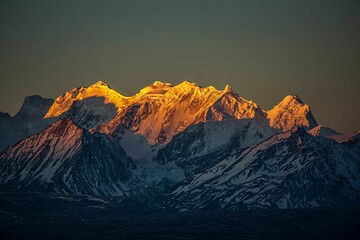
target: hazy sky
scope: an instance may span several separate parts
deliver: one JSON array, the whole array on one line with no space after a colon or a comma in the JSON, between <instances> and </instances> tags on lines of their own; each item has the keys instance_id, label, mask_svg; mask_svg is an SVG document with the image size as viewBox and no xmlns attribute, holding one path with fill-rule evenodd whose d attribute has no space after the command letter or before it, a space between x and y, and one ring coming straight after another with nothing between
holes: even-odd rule
<instances>
[{"instance_id":1,"label":"hazy sky","mask_svg":"<svg viewBox=\"0 0 360 240\"><path fill-rule=\"evenodd\" d=\"M326 0L318 1L224 0L213 1L209 0L119 1L27 1L0 0L0 82L0 110L14 114L18 111L25 96L38 94L44 97L54 98L77 86L87 86L99 80L105 81L122 94L131 95L158 79L175 84L187 79L203 86L212 85L222 90L227 83L240 95L259 104L264 109L272 108L287 94L297 94L310 106L318 122L342 132L360 131L360 1L341 0L337 1Z\"/></svg>"}]
</instances>

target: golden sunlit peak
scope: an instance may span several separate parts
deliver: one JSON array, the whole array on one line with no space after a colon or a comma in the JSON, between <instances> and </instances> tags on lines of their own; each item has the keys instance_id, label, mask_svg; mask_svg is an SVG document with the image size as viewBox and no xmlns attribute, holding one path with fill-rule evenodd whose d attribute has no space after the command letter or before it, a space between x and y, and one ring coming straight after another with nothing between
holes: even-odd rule
<instances>
[{"instance_id":1,"label":"golden sunlit peak","mask_svg":"<svg viewBox=\"0 0 360 240\"><path fill-rule=\"evenodd\" d=\"M195 83L187 80L185 80L178 85L183 86L190 86L197 87L199 86Z\"/></svg>"},{"instance_id":2,"label":"golden sunlit peak","mask_svg":"<svg viewBox=\"0 0 360 240\"><path fill-rule=\"evenodd\" d=\"M146 87L140 90L141 91L137 94L136 94L138 97L149 94L164 94L173 86L169 83L165 83L161 81L155 81L153 84Z\"/></svg>"},{"instance_id":3,"label":"golden sunlit peak","mask_svg":"<svg viewBox=\"0 0 360 240\"><path fill-rule=\"evenodd\" d=\"M297 95L295 94L291 94L285 97L288 98L299 99L301 98Z\"/></svg>"},{"instance_id":4,"label":"golden sunlit peak","mask_svg":"<svg viewBox=\"0 0 360 240\"><path fill-rule=\"evenodd\" d=\"M151 85L159 86L164 85L172 85L170 83L166 83L158 80L156 81Z\"/></svg>"},{"instance_id":5,"label":"golden sunlit peak","mask_svg":"<svg viewBox=\"0 0 360 240\"><path fill-rule=\"evenodd\" d=\"M223 92L225 93L228 92L233 92L233 90L230 86L230 85L227 84L225 87Z\"/></svg>"},{"instance_id":6,"label":"golden sunlit peak","mask_svg":"<svg viewBox=\"0 0 360 240\"><path fill-rule=\"evenodd\" d=\"M77 101L82 101L85 99L95 97L103 99L104 104L113 104L117 109L121 109L124 104L123 102L124 96L118 93L114 90L110 88L108 84L102 81L99 81L86 88L82 87L74 89L55 99L54 103L49 109L44 118L58 117L65 112L69 110L73 103Z\"/></svg>"},{"instance_id":7,"label":"golden sunlit peak","mask_svg":"<svg viewBox=\"0 0 360 240\"><path fill-rule=\"evenodd\" d=\"M292 94L287 96L281 101L284 102L292 102L296 101L294 102L299 102L299 103L303 104L303 103L299 96L294 94Z\"/></svg>"},{"instance_id":8,"label":"golden sunlit peak","mask_svg":"<svg viewBox=\"0 0 360 240\"><path fill-rule=\"evenodd\" d=\"M110 86L106 83L100 80L101 81L97 81L94 85L93 83L93 86L105 86L109 87Z\"/></svg>"},{"instance_id":9,"label":"golden sunlit peak","mask_svg":"<svg viewBox=\"0 0 360 240\"><path fill-rule=\"evenodd\" d=\"M196 84L188 80L185 80L181 83L186 84L192 84L196 85Z\"/></svg>"}]
</instances>

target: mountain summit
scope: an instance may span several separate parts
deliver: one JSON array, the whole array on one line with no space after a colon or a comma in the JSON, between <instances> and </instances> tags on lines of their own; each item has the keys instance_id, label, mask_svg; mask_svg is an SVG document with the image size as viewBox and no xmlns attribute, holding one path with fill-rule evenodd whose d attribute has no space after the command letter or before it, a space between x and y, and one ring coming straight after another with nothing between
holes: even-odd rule
<instances>
[{"instance_id":1,"label":"mountain summit","mask_svg":"<svg viewBox=\"0 0 360 240\"><path fill-rule=\"evenodd\" d=\"M43 117L46 113L49 108L53 103L55 101L52 99L48 99L40 97L42 96L36 95L32 95L34 96L29 96L24 99L24 102L19 111L15 116L19 118L24 118L22 117L29 118L36 118Z\"/></svg>"},{"instance_id":2,"label":"mountain summit","mask_svg":"<svg viewBox=\"0 0 360 240\"><path fill-rule=\"evenodd\" d=\"M125 188L123 184L132 174L130 170L135 166L120 147L114 143L104 135L100 134L91 134L74 123L69 119L62 119L54 123L40 133L29 137L21 141L8 149L0 155L0 182L10 189L16 189L24 191L45 191L70 194L120 195L124 195Z\"/></svg>"},{"instance_id":3,"label":"mountain summit","mask_svg":"<svg viewBox=\"0 0 360 240\"><path fill-rule=\"evenodd\" d=\"M51 119L42 119L54 101L53 99L43 98L37 95L25 97L24 101L19 111L16 115L12 117L8 114L1 114L0 119L0 152L6 147L14 144L18 141L33 134L35 134L39 132L45 128L54 121Z\"/></svg>"},{"instance_id":4,"label":"mountain summit","mask_svg":"<svg viewBox=\"0 0 360 240\"><path fill-rule=\"evenodd\" d=\"M61 115L70 109L73 104L77 101L81 101L85 100L89 98L102 98L104 104L111 104L118 108L122 106L118 104L120 103L123 96L114 90L109 87L109 85L101 81L99 81L94 84L88 87L81 87L75 88L68 92L63 95L56 98L53 104L48 111L45 116L45 118L57 117Z\"/></svg>"},{"instance_id":5,"label":"mountain summit","mask_svg":"<svg viewBox=\"0 0 360 240\"><path fill-rule=\"evenodd\" d=\"M59 97L55 99L54 103L52 105L48 110L44 118L71 118L75 122L83 127L89 129L97 126L112 119L123 106L122 104L123 96L114 90L107 84L101 81L99 81L88 87L81 87L75 88Z\"/></svg>"},{"instance_id":6,"label":"mountain summit","mask_svg":"<svg viewBox=\"0 0 360 240\"><path fill-rule=\"evenodd\" d=\"M310 107L302 102L300 98L296 95L288 95L277 105L272 109L267 112L267 116L270 122L270 126L277 128L281 128L285 131L289 130L295 126L303 126L307 128L307 129L311 129L318 125L314 117L311 112Z\"/></svg>"}]
</instances>

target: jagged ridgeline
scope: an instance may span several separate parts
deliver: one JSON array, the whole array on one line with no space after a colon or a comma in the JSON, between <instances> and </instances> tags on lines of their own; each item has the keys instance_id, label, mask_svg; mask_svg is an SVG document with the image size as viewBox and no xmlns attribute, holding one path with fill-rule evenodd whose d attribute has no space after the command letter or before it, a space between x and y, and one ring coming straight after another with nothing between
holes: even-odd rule
<instances>
[{"instance_id":1,"label":"jagged ridgeline","mask_svg":"<svg viewBox=\"0 0 360 240\"><path fill-rule=\"evenodd\" d=\"M1 129L0 134L0 192L31 192L69 194L84 194L102 196L115 196L139 200L147 203L152 209L185 210L211 208L236 209L247 208L292 208L360 206L360 146L359 133L340 134L330 128L318 124L309 107L296 95L287 96L271 110L265 110L255 103L242 98L227 84L222 91L212 87L201 87L189 81L185 81L175 86L157 81L132 96L124 96L105 83L100 81L90 86L75 88L53 100L36 96L26 97L19 113L12 117L4 112L0 116Z\"/></svg>"}]
</instances>

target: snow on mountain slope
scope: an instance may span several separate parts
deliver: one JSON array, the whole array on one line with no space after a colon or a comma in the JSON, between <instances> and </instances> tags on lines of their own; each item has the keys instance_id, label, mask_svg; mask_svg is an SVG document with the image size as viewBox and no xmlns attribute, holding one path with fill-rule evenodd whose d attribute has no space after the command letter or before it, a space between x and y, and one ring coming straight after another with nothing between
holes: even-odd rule
<instances>
[{"instance_id":1,"label":"snow on mountain slope","mask_svg":"<svg viewBox=\"0 0 360 240\"><path fill-rule=\"evenodd\" d=\"M125 129L131 129L134 133L139 134L145 137L150 145L168 144L174 136L183 131L190 126L201 122L212 121L220 121L233 119L254 118L265 118L265 114L255 103L245 100L232 91L228 85L223 91L216 90L213 86L202 88L188 81L185 81L173 87L169 84L158 82L141 90L139 94L135 95L133 98L132 104L122 110L115 118L99 127L98 130L105 133L113 135L121 134L116 138L120 139Z\"/></svg>"},{"instance_id":2,"label":"snow on mountain slope","mask_svg":"<svg viewBox=\"0 0 360 240\"><path fill-rule=\"evenodd\" d=\"M141 95L141 99L132 106L128 108L125 112L121 113L110 122L101 127L101 131L113 133L121 133L120 129L127 128L132 130L132 131L145 137L151 145L168 143L171 139L173 135L183 130L192 123L201 120L196 118L199 114L203 114L204 119L206 110L201 107L210 104L216 100L221 93L213 88L201 88L192 83L186 81L174 87L172 87L162 94L155 97L147 97L147 93L143 90L139 93L145 93ZM145 97L147 101L142 101ZM144 89L153 87L150 86ZM107 131L102 130L107 128Z\"/></svg>"},{"instance_id":3,"label":"snow on mountain slope","mask_svg":"<svg viewBox=\"0 0 360 240\"><path fill-rule=\"evenodd\" d=\"M36 118L43 117L53 103L54 101L53 99L41 98L43 97L36 95L32 95L34 96L29 96L25 98L24 102L19 111L15 116L15 117L20 118Z\"/></svg>"},{"instance_id":4,"label":"snow on mountain slope","mask_svg":"<svg viewBox=\"0 0 360 240\"><path fill-rule=\"evenodd\" d=\"M360 131L358 131L354 133L344 134L333 135L329 137L336 141L340 143L342 143L350 141L353 139L359 139L360 137Z\"/></svg>"},{"instance_id":5,"label":"snow on mountain slope","mask_svg":"<svg viewBox=\"0 0 360 240\"><path fill-rule=\"evenodd\" d=\"M217 121L236 119L250 119L254 118L259 119L264 119L265 115L264 111L255 103L246 100L241 97L233 91L229 85L226 85L225 89L224 89L220 98L208 109L206 118L207 122L212 120Z\"/></svg>"},{"instance_id":6,"label":"snow on mountain slope","mask_svg":"<svg viewBox=\"0 0 360 240\"><path fill-rule=\"evenodd\" d=\"M92 134L81 128L68 119L64 119L56 122L40 133L29 137L21 141L14 146L9 148L0 155L0 187L2 191L45 192L50 192L72 194L112 195L127 196L129 188L125 183L133 176L132 171L136 166L127 156L123 149L113 142L106 136L98 133Z\"/></svg>"},{"instance_id":7,"label":"snow on mountain slope","mask_svg":"<svg viewBox=\"0 0 360 240\"><path fill-rule=\"evenodd\" d=\"M72 90L57 98L44 117L45 118L71 118L75 123L84 128L89 129L96 127L112 119L118 112L122 108L126 107L128 102L127 98L118 93L105 83L101 81L99 81L88 87L79 87Z\"/></svg>"},{"instance_id":8,"label":"snow on mountain slope","mask_svg":"<svg viewBox=\"0 0 360 240\"><path fill-rule=\"evenodd\" d=\"M225 158L229 155L242 149L256 144L280 131L271 128L263 121L255 119L243 119L241 120L233 120L217 122L206 122L191 126L184 131L175 136L171 142L163 148L159 150L158 155L155 157L156 161L163 163L170 162L174 162L185 171L186 175L190 176L214 165Z\"/></svg>"},{"instance_id":9,"label":"snow on mountain slope","mask_svg":"<svg viewBox=\"0 0 360 240\"><path fill-rule=\"evenodd\" d=\"M87 98L96 97L103 98L103 104L113 104L117 108L121 108L122 104L121 103L124 97L120 94L115 91L116 90L111 89L109 85L101 81L99 81L94 84L88 87L81 87L75 88L61 96L55 99L55 101L46 114L45 118L53 117L57 117L61 115L70 109L74 102L83 100Z\"/></svg>"},{"instance_id":10,"label":"snow on mountain slope","mask_svg":"<svg viewBox=\"0 0 360 240\"><path fill-rule=\"evenodd\" d=\"M118 110L116 108L113 104L104 104L104 99L106 98L100 97L89 97L80 101L75 101L72 105L68 111L64 112L61 116L61 118L69 118L73 120L77 124L83 128L88 129L88 130L108 121L116 115Z\"/></svg>"},{"instance_id":11,"label":"snow on mountain slope","mask_svg":"<svg viewBox=\"0 0 360 240\"><path fill-rule=\"evenodd\" d=\"M312 114L309 106L303 103L299 97L295 95L289 95L284 98L281 102L272 109L267 112L267 117L269 121L270 126L276 128L282 128L285 132L297 126L302 126L308 128L306 129L311 129L318 125L315 119Z\"/></svg>"},{"instance_id":12,"label":"snow on mountain slope","mask_svg":"<svg viewBox=\"0 0 360 240\"><path fill-rule=\"evenodd\" d=\"M100 81L90 86L76 88L57 98L50 107L43 107L32 104L28 106L24 104L18 115L20 117L29 114L37 114L37 110L45 115L40 127L32 126L35 130L28 133L35 133L42 129L59 118L67 118L71 119L80 126L88 130L95 128L92 132L99 131L108 134L121 141L125 130L131 130L134 134L128 133L131 135L138 134L146 138L150 146L165 145L171 141L173 137L183 131L188 127L202 122L219 121L224 121L236 119L256 119L260 120L268 118L271 126L277 128L289 129L294 126L306 126L311 127L317 125L307 105L303 104L297 96L288 96L272 110L265 112L254 102L245 100L237 94L227 85L224 90L218 90L213 87L201 87L187 80L175 86L158 81L144 88L138 93L129 97L125 97L109 87L106 83ZM4 131L8 134L15 135L23 130L12 129L12 132L5 129L8 125L5 123ZM16 141L30 135L26 134L21 137L17 137ZM137 158L146 157L145 156L136 156Z\"/></svg>"},{"instance_id":13,"label":"snow on mountain slope","mask_svg":"<svg viewBox=\"0 0 360 240\"><path fill-rule=\"evenodd\" d=\"M168 83L166 83L159 81L155 81L153 84L141 89L139 93L132 97L134 103L135 102L142 103L160 98L167 92L172 88L172 85Z\"/></svg>"},{"instance_id":14,"label":"snow on mountain slope","mask_svg":"<svg viewBox=\"0 0 360 240\"><path fill-rule=\"evenodd\" d=\"M98 132L91 133L75 124L69 119L62 119L54 123L38 134L26 138L15 145L6 149L0 156L0 192L8 191L21 192L36 192L70 194L84 194L108 196L121 196L134 198L143 201L167 189L185 178L183 170L172 163L162 164L146 159L140 159L135 162L127 156L125 152L117 143L107 136ZM133 153L147 150L133 148L132 144L135 140L126 139L127 145Z\"/></svg>"},{"instance_id":15,"label":"snow on mountain slope","mask_svg":"<svg viewBox=\"0 0 360 240\"><path fill-rule=\"evenodd\" d=\"M124 130L124 132L122 135L121 141L121 145L125 151L132 159L137 160L141 160L146 161L150 160L156 155L157 151L157 147L149 145L147 139L141 135L140 134L136 134L130 130Z\"/></svg>"},{"instance_id":16,"label":"snow on mountain slope","mask_svg":"<svg viewBox=\"0 0 360 240\"><path fill-rule=\"evenodd\" d=\"M43 117L46 113L49 108L52 104L54 100L50 99L43 98L37 95L26 97L18 113L12 118L9 114L5 114L0 117L0 152L6 147L12 145L18 141L33 134L38 133L54 121L53 119L43 119Z\"/></svg>"},{"instance_id":17,"label":"snow on mountain slope","mask_svg":"<svg viewBox=\"0 0 360 240\"><path fill-rule=\"evenodd\" d=\"M167 91L161 99L141 105L138 109L137 113L134 117L132 128L135 132L140 134L146 137L151 145L159 143L162 144L170 142L173 136L191 124L195 124L201 121L204 121L207 108L218 98L221 92L211 87L207 88L202 88L192 83L185 81Z\"/></svg>"},{"instance_id":18,"label":"snow on mountain slope","mask_svg":"<svg viewBox=\"0 0 360 240\"><path fill-rule=\"evenodd\" d=\"M127 108L126 106L110 121L100 126L97 130L112 135L121 134L115 138L121 139L122 135L126 129L132 130L135 134L139 134L145 137L150 145L165 145L170 142L174 136L180 133L190 126L203 122L220 121L224 121L238 119L254 119L262 120L267 119L271 127L284 130L288 130L295 126L303 126L311 128L317 125L308 105L304 104L299 97L292 95L288 96L273 109L267 112L263 111L256 103L244 99L237 94L227 85L224 90L218 90L211 86L203 88L198 86L194 83L185 81L175 86L157 81L152 85L148 86L132 97L129 97Z\"/></svg>"},{"instance_id":19,"label":"snow on mountain slope","mask_svg":"<svg viewBox=\"0 0 360 240\"><path fill-rule=\"evenodd\" d=\"M359 206L360 194L360 143L358 138L350 144L340 144L330 139L319 137L314 137L301 128L299 128L272 137L259 144L236 153L230 154L215 166L191 177L178 184L171 190L153 202L153 206L162 209L185 210L208 208L222 208L229 209L254 208L259 207L264 208L295 208L318 207L340 207Z\"/></svg>"},{"instance_id":20,"label":"snow on mountain slope","mask_svg":"<svg viewBox=\"0 0 360 240\"><path fill-rule=\"evenodd\" d=\"M339 143L342 143L347 142L353 139L359 138L360 134L360 131L354 133L350 133L344 134L339 133L332 129L321 125L319 125L310 130L307 132L314 136L320 136L332 139Z\"/></svg>"},{"instance_id":21,"label":"snow on mountain slope","mask_svg":"<svg viewBox=\"0 0 360 240\"><path fill-rule=\"evenodd\" d=\"M360 134L340 135L328 128L317 125L308 105L304 104L297 96L289 95L270 111L263 111L256 103L243 99L228 86L223 90L218 90L211 86L201 87L186 80L176 86L158 81L132 96L125 97L111 89L107 84L100 82L86 88L76 88L53 101L36 96L28 98L17 115L13 117L0 113L0 136L2 142L24 139L0 154L0 191L60 193L65 194L83 194L131 197L143 201L156 197L152 205L159 209L183 210L188 209L215 208L238 209L244 207L300 208L305 207L359 206L360 182ZM38 134L31 135L52 124Z\"/></svg>"},{"instance_id":22,"label":"snow on mountain slope","mask_svg":"<svg viewBox=\"0 0 360 240\"><path fill-rule=\"evenodd\" d=\"M320 125L317 126L307 132L314 136L330 137L330 139L333 135L334 137L340 135L342 135L341 134L330 128Z\"/></svg>"}]
</instances>

